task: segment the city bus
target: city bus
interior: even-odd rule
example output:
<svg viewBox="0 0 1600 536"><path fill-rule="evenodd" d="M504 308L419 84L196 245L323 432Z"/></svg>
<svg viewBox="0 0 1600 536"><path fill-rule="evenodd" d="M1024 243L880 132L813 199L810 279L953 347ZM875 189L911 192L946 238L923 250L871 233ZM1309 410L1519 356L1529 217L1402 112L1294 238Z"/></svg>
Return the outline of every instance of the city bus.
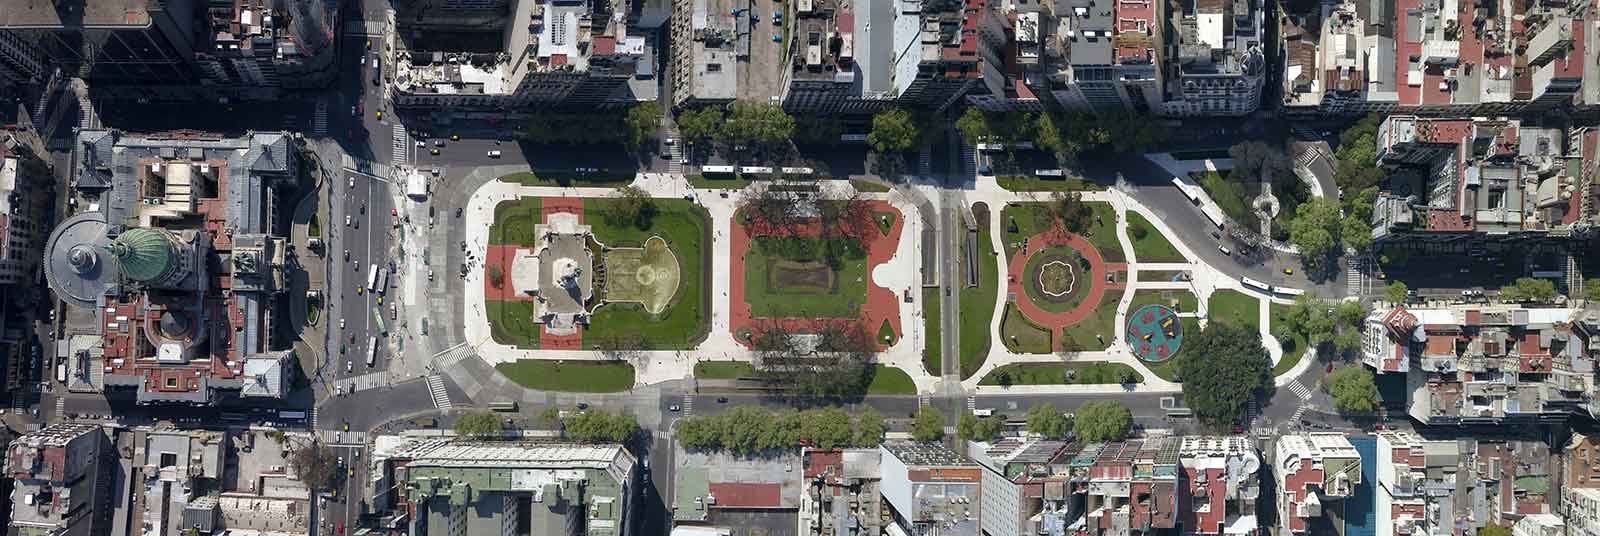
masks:
<svg viewBox="0 0 1600 536"><path fill-rule="evenodd" d="M369 269L368 284L368 292L376 292L379 284L379 267L375 264L371 264Z"/></svg>
<svg viewBox="0 0 1600 536"><path fill-rule="evenodd" d="M374 291L381 295L386 294L386 291L389 286L388 283L389 277L391 272L385 270L381 272L380 280L379 278L380 283Z"/></svg>
<svg viewBox="0 0 1600 536"><path fill-rule="evenodd" d="M375 367L376 352L378 341L377 337L370 337L366 362L368 367Z"/></svg>
<svg viewBox="0 0 1600 536"><path fill-rule="evenodd" d="M498 401L489 403L488 406L491 410L499 412L516 412L518 409L518 404L514 401Z"/></svg>
<svg viewBox="0 0 1600 536"><path fill-rule="evenodd" d="M1241 281L1244 286L1264 292L1268 293L1272 293L1272 287L1263 282L1246 277L1242 277Z"/></svg>
<svg viewBox="0 0 1600 536"><path fill-rule="evenodd" d="M716 179L728 179L733 178L735 171L735 167L726 165L708 165L701 167L701 174L707 178Z"/></svg>

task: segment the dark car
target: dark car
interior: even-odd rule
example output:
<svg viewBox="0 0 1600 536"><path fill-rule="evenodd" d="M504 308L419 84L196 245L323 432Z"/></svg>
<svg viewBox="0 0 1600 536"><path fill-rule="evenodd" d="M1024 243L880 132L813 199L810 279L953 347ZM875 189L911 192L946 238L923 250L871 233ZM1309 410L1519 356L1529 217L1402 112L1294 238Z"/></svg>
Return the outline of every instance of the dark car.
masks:
<svg viewBox="0 0 1600 536"><path fill-rule="evenodd" d="M718 403L726 403L730 400L726 397L718 397L717 400Z"/></svg>

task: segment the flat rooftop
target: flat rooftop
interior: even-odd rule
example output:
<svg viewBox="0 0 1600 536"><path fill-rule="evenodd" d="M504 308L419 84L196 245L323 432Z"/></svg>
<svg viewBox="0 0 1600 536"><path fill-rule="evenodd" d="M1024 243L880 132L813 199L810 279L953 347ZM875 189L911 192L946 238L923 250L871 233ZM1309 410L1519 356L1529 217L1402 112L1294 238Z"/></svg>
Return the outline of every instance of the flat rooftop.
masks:
<svg viewBox="0 0 1600 536"><path fill-rule="evenodd" d="M148 27L152 22L144 0L89 0L81 2L73 2L38 0L0 0L0 28L51 28L74 27Z"/></svg>

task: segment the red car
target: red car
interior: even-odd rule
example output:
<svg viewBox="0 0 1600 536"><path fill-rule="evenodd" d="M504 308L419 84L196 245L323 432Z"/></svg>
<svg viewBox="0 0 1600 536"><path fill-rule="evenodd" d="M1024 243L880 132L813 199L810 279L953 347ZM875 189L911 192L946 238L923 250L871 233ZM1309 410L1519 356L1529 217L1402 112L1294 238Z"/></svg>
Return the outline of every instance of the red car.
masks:
<svg viewBox="0 0 1600 536"><path fill-rule="evenodd" d="M344 532L344 526L342 522L340 522L336 524L336 533L339 534L343 534Z"/></svg>
<svg viewBox="0 0 1600 536"><path fill-rule="evenodd" d="M393 217L397 217L397 209L395 208L391 208L391 216Z"/></svg>
<svg viewBox="0 0 1600 536"><path fill-rule="evenodd" d="M1234 424L1232 428L1232 434L1242 434L1244 431L1244 427L1238 424Z"/></svg>

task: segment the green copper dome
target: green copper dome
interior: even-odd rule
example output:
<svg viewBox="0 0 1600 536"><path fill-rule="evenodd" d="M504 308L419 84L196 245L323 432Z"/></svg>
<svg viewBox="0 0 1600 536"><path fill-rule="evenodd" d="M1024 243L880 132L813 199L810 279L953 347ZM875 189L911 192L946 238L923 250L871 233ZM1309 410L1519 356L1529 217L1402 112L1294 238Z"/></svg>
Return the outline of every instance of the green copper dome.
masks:
<svg viewBox="0 0 1600 536"><path fill-rule="evenodd" d="M133 228L119 234L106 248L109 253L117 259L122 274L129 279L144 283L156 282L169 273L177 263L176 253L172 240L160 231L142 228Z"/></svg>

